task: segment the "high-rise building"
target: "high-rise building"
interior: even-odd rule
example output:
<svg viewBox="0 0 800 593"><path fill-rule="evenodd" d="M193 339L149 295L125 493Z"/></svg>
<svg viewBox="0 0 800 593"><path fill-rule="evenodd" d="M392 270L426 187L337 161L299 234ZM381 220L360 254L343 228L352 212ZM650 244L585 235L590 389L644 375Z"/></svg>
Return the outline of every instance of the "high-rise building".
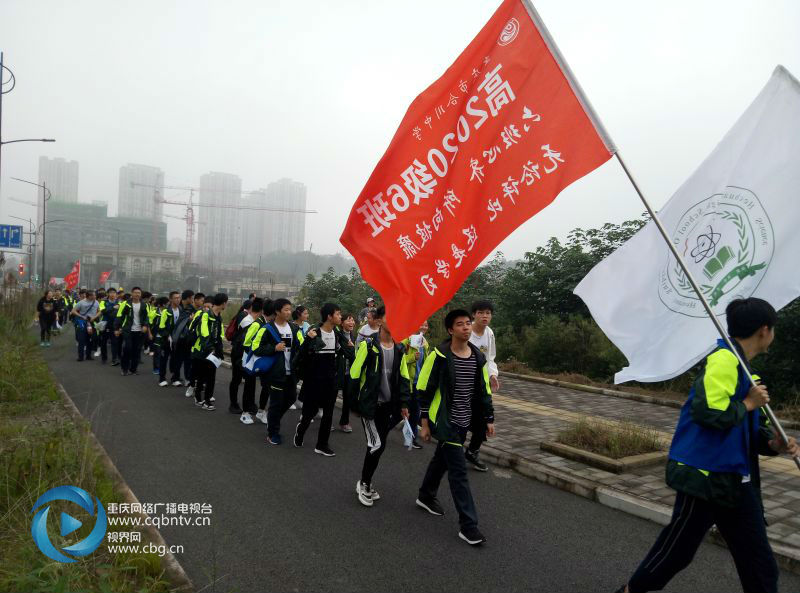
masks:
<svg viewBox="0 0 800 593"><path fill-rule="evenodd" d="M130 163L120 168L119 181L118 208L118 216L125 217L151 219L156 218L161 221L163 209L163 204L155 200L157 191L159 197L163 197L164 174L162 170L156 167Z"/></svg>
<svg viewBox="0 0 800 593"><path fill-rule="evenodd" d="M302 211L306 209L306 185L288 178L284 178L270 184L259 192L252 194L242 201L242 205L254 208L263 207L271 210L243 210L244 246L249 261L255 256L273 252L282 251L293 253L304 251L305 229L305 215Z"/></svg>
<svg viewBox="0 0 800 593"><path fill-rule="evenodd" d="M213 265L223 263L241 262L242 254L242 239L244 232L242 225L243 218L239 209L241 205L241 179L231 173L211 172L200 177L197 251L194 262L203 265Z"/></svg>
<svg viewBox="0 0 800 593"><path fill-rule="evenodd" d="M41 156L39 160L39 184L45 184L50 191L52 200L61 202L78 203L78 178L79 166L77 161L67 161L62 158L50 158Z"/></svg>

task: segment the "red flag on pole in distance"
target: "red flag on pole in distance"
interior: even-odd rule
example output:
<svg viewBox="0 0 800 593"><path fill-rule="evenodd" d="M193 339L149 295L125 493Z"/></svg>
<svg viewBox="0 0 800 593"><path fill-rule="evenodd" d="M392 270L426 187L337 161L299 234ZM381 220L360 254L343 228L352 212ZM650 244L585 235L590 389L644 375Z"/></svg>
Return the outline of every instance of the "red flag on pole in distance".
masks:
<svg viewBox="0 0 800 593"><path fill-rule="evenodd" d="M71 271L64 279L65 287L67 290L71 290L76 287L79 281L80 271L80 262L78 259L73 266Z"/></svg>
<svg viewBox="0 0 800 593"><path fill-rule="evenodd" d="M606 162L615 150L532 6L523 0L505 0L473 41L442 76L412 102L388 148L355 203L340 241L357 260L364 279L379 292L387 306L387 323L398 339L416 331L422 321L449 301L469 274L515 229L553 201L564 188Z"/></svg>
<svg viewBox="0 0 800 593"><path fill-rule="evenodd" d="M106 283L112 272L112 270L108 270L110 271L102 272L100 275L99 280L99 284L102 285Z"/></svg>

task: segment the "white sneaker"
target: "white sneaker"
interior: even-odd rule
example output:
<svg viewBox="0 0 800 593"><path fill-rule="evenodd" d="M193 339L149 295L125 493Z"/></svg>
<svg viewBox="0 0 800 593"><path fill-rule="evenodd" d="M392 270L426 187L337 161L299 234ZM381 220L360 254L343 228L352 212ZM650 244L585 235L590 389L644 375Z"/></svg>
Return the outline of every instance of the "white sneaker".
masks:
<svg viewBox="0 0 800 593"><path fill-rule="evenodd" d="M148 356L153 357L154 355L154 351L149 351L148 354Z"/></svg>
<svg viewBox="0 0 800 593"><path fill-rule="evenodd" d="M189 386L186 391L185 393L185 397L190 397L194 396L195 389L193 386Z"/></svg>
<svg viewBox="0 0 800 593"><path fill-rule="evenodd" d="M369 495L372 501L376 501L381 499L379 498L381 498L379 494L374 488L371 484L369 490Z"/></svg>
<svg viewBox="0 0 800 593"><path fill-rule="evenodd" d="M320 409L317 414L316 417L317 418L322 418L323 414L323 411Z"/></svg>
<svg viewBox="0 0 800 593"><path fill-rule="evenodd" d="M363 505L369 507L373 506L373 501L368 490L364 486L360 480L358 480L356 486L356 492L358 496L359 502Z"/></svg>
<svg viewBox="0 0 800 593"><path fill-rule="evenodd" d="M98 348L95 352L95 357L100 357L101 355L101 350L99 349Z"/></svg>
<svg viewBox="0 0 800 593"><path fill-rule="evenodd" d="M240 418L240 422L244 424L249 425L254 424L254 421L251 414L247 412L243 412Z"/></svg>
<svg viewBox="0 0 800 593"><path fill-rule="evenodd" d="M182 384L183 383L179 380L177 380L172 382L172 386L180 387Z"/></svg>
<svg viewBox="0 0 800 593"><path fill-rule="evenodd" d="M159 384L160 387L165 387L169 385L169 384L165 379L163 382L162 380Z"/></svg>
<svg viewBox="0 0 800 593"><path fill-rule="evenodd" d="M297 404L292 404L289 409L292 410L296 410L299 408L295 405Z"/></svg>
<svg viewBox="0 0 800 593"><path fill-rule="evenodd" d="M189 387L190 383L188 380L184 380L183 385L185 387Z"/></svg>
<svg viewBox="0 0 800 593"><path fill-rule="evenodd" d="M216 401L214 396L213 395L210 399L209 397L209 401L213 403L214 402Z"/></svg>
<svg viewBox="0 0 800 593"><path fill-rule="evenodd" d="M256 415L256 418L262 422L263 424L267 424L268 423L267 418L267 414L266 410L259 410Z"/></svg>

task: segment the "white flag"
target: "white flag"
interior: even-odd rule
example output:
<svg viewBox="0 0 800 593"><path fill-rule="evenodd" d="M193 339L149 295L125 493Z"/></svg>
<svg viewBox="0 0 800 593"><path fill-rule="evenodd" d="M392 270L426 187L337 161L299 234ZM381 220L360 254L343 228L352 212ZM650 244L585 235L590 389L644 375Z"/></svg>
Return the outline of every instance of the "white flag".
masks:
<svg viewBox="0 0 800 593"><path fill-rule="evenodd" d="M723 326L725 308L733 298L762 297L779 310L800 295L800 83L783 66L778 66L766 86L710 155L657 214ZM648 382L666 380L683 372L707 355L715 346L718 333L654 224L650 222L624 245L592 269L573 292L583 299L600 327L628 359L630 365L615 375L615 383L633 380Z"/></svg>

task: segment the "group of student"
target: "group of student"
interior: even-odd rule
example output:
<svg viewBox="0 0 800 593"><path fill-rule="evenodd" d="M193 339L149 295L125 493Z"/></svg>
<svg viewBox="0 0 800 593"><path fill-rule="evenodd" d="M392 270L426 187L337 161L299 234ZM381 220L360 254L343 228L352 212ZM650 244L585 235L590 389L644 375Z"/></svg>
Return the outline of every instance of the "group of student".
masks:
<svg viewBox="0 0 800 593"><path fill-rule="evenodd" d="M111 288L106 291L81 290L77 295L46 292L37 307L43 345L49 345L50 313L57 298L64 303L58 309L74 322L79 363L97 358L105 365L110 345L112 366L120 365L122 376L137 375L142 351L152 356L159 387L183 387L198 407L213 412L216 372L224 357L223 339L230 341L229 412L238 414L243 425L266 424L268 445L282 445L281 422L288 409L302 409L290 442L296 447L303 447L311 424L319 419L313 452L328 457L336 456L329 443L337 397L342 394L342 408L338 426L343 433L353 433L349 416L354 412L360 416L366 440L366 449L355 493L360 504L370 508L380 497L372 483L391 430L406 420L411 434L410 447L421 450L420 440L435 438L438 444L420 486L415 505L436 516L445 514L436 494L446 473L459 519L459 537L473 546L484 542L467 476L467 465L485 473L488 469L479 456L481 444L495 432L491 393L499 387L495 340L490 324L494 307L487 300L474 303L471 312L460 309L449 312L443 321L449 337L442 345L432 348L425 336L429 324L423 323L416 334L396 341L386 320L386 310L371 297L357 319L332 302L321 306L319 323L310 325L306 307L294 307L287 298L263 299L251 294L228 324L222 323L228 297L222 293L210 296L188 290L158 297L134 287L128 294ZM261 391L256 403L257 382Z"/></svg>
<svg viewBox="0 0 800 593"><path fill-rule="evenodd" d="M80 360L91 354L78 334L98 320L114 320L98 331L102 360L106 360L104 343L112 341L112 353L122 352L123 374L136 372L138 344L147 343L156 353L160 385L183 385L199 406L213 411L214 378L225 334L231 343L230 411L239 415L243 424L253 424L255 419L267 425L267 444L281 445L281 418L295 404L299 382L302 411L291 440L295 447L303 447L312 422L322 410L314 451L329 458L335 455L328 442L338 392L344 394L339 429L351 433L350 411L359 413L367 445L355 492L360 504L371 508L381 497L372 484L391 429L407 420L413 432L413 446L420 448L417 439L438 441L419 488L416 505L434 516L445 514L436 494L446 473L460 524L459 536L473 546L484 542L467 476L467 466L487 471L479 456L481 442L495 433L492 393L499 388L490 302L476 302L469 311L459 309L448 312L443 322L449 338L432 348L425 337L428 327L424 322L416 334L398 341L392 334L384 310L371 299L359 315L365 323L356 331L356 318L330 302L321 307L319 324L309 325L308 312L285 299L269 300L251 296L226 328L221 321L228 297L222 293L211 297L186 291L157 299L149 310L138 287L119 299L110 289L99 304L89 290L73 307ZM743 366L724 340L706 357L683 406L668 455L666 481L677 493L672 518L620 593L660 590L692 560L707 531L715 524L728 545L745 592L777 592L778 568L767 537L760 484L759 455L800 454L794 437L786 442L775 436L761 408L770 401L764 384L750 385L750 361L767 350L774 339L777 314L769 302L753 297L733 300L725 309L729 335ZM43 342L54 317L62 310L48 292L38 305ZM255 401L256 380L262 384L258 407ZM244 386L240 407L237 389L242 382ZM164 377L170 357L171 380Z"/></svg>

